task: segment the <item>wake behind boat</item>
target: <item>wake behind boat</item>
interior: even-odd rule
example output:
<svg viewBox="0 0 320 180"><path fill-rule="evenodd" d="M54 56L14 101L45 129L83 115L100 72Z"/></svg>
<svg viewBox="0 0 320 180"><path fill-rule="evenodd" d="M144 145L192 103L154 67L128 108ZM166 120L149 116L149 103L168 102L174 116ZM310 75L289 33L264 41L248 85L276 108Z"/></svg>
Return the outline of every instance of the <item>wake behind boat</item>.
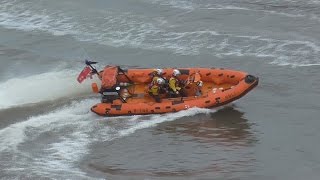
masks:
<svg viewBox="0 0 320 180"><path fill-rule="evenodd" d="M86 66L78 77L79 84L89 76L96 73L101 81L101 87L99 88L96 83L92 83L93 92L101 94L101 102L92 107L91 111L99 115L104 116L134 115L151 114L159 114L184 110L194 107L204 108L217 107L230 103L240 98L246 94L256 86L257 86L260 79L245 72L220 68L176 68L166 68L162 70L162 78L167 81L162 85L164 91L157 96L161 100L157 101L150 92L150 86L153 82L152 75L155 69L123 69L118 66L106 66L100 73L91 65L97 62L86 61ZM179 71L178 81L183 82L181 86L183 91L178 97L167 82L175 71Z"/></svg>

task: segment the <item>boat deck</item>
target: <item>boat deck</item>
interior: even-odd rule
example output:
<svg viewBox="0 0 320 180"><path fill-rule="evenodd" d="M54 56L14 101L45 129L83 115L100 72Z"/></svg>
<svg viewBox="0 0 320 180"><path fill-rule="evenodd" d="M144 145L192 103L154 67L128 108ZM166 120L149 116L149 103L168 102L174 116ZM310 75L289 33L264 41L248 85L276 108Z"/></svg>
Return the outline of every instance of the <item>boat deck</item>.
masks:
<svg viewBox="0 0 320 180"><path fill-rule="evenodd" d="M128 92L132 95L131 96L131 97L126 98L126 102L134 104L135 103L145 103L152 102L155 100L148 93L148 84L137 84L127 87ZM228 83L220 84L218 85L212 82L204 82L202 88L201 87L202 92L202 96L196 96L196 89L195 85L191 84L185 87L185 90L187 94L187 97L183 97L183 100L193 100L193 99L202 97L207 95L207 93L213 89L217 88L218 89L220 88L227 89L235 85L233 84L226 84ZM181 99L181 97L172 98L168 98L166 94L161 94L160 96L163 102L168 101L182 100Z"/></svg>

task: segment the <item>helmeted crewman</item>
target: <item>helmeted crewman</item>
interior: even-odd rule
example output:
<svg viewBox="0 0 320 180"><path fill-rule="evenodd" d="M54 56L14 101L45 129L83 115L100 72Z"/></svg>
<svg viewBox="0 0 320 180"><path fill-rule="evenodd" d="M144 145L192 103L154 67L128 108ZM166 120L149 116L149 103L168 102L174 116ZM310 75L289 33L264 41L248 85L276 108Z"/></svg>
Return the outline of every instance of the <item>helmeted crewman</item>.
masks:
<svg viewBox="0 0 320 180"><path fill-rule="evenodd" d="M156 84L158 78L163 78L162 74L163 76L163 69L154 69L150 74L152 77L151 84L149 85Z"/></svg>
<svg viewBox="0 0 320 180"><path fill-rule="evenodd" d="M152 96L155 100L155 101L159 103L161 102L160 95L159 95L161 90L161 86L165 83L164 79L160 78L157 78L156 83L155 83L149 88L149 92L150 96Z"/></svg>
<svg viewBox="0 0 320 180"><path fill-rule="evenodd" d="M174 69L172 75L172 76L169 80L169 87L171 91L175 94L176 94L175 96L180 94L181 96L185 96L181 86L181 83L179 79L178 80L178 76L182 75L181 74L181 73L178 69Z"/></svg>

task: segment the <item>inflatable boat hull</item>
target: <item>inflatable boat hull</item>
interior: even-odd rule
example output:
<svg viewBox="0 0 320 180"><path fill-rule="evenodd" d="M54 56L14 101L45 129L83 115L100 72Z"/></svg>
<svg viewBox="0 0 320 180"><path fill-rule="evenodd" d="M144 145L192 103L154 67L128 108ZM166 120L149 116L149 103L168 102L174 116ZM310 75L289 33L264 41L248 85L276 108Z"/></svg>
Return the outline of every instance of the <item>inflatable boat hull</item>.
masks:
<svg viewBox="0 0 320 180"><path fill-rule="evenodd" d="M162 95L161 102L157 103L153 98L148 95L147 90L148 84L151 80L150 73L153 69L129 69L116 77L117 81L123 83L132 83L132 85L127 88L131 95L130 97L123 99L117 99L107 103L98 103L91 108L91 111L99 115L104 116L136 115L153 114L159 114L171 112L175 112L188 109L193 107L206 108L218 107L234 101L242 97L258 85L259 78L248 74L249 73L239 71L213 68L178 68L181 72L181 80L187 80L192 74L197 73L201 75L201 81L203 81L202 94L197 96L191 88L186 87L188 96L186 97L167 98L166 95ZM165 78L169 79L173 69L169 68L164 70L164 74ZM102 78L109 78L102 75Z"/></svg>

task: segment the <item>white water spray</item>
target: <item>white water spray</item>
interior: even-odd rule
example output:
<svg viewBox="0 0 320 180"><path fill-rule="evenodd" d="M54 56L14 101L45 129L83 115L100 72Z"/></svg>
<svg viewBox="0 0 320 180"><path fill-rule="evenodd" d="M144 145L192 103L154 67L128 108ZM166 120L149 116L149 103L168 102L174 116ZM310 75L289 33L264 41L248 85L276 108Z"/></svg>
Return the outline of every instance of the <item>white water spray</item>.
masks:
<svg viewBox="0 0 320 180"><path fill-rule="evenodd" d="M94 81L99 82L97 78L94 78L93 81L88 80L81 84L76 81L77 76L79 72L74 71L70 70L62 70L64 71L52 72L47 73L34 75L22 78L15 78L7 80L6 82L0 83L0 109L5 109L14 106L18 106L33 103L37 103L45 101L56 100L62 98L70 98L78 96L82 94L91 94L91 88L90 83Z"/></svg>

